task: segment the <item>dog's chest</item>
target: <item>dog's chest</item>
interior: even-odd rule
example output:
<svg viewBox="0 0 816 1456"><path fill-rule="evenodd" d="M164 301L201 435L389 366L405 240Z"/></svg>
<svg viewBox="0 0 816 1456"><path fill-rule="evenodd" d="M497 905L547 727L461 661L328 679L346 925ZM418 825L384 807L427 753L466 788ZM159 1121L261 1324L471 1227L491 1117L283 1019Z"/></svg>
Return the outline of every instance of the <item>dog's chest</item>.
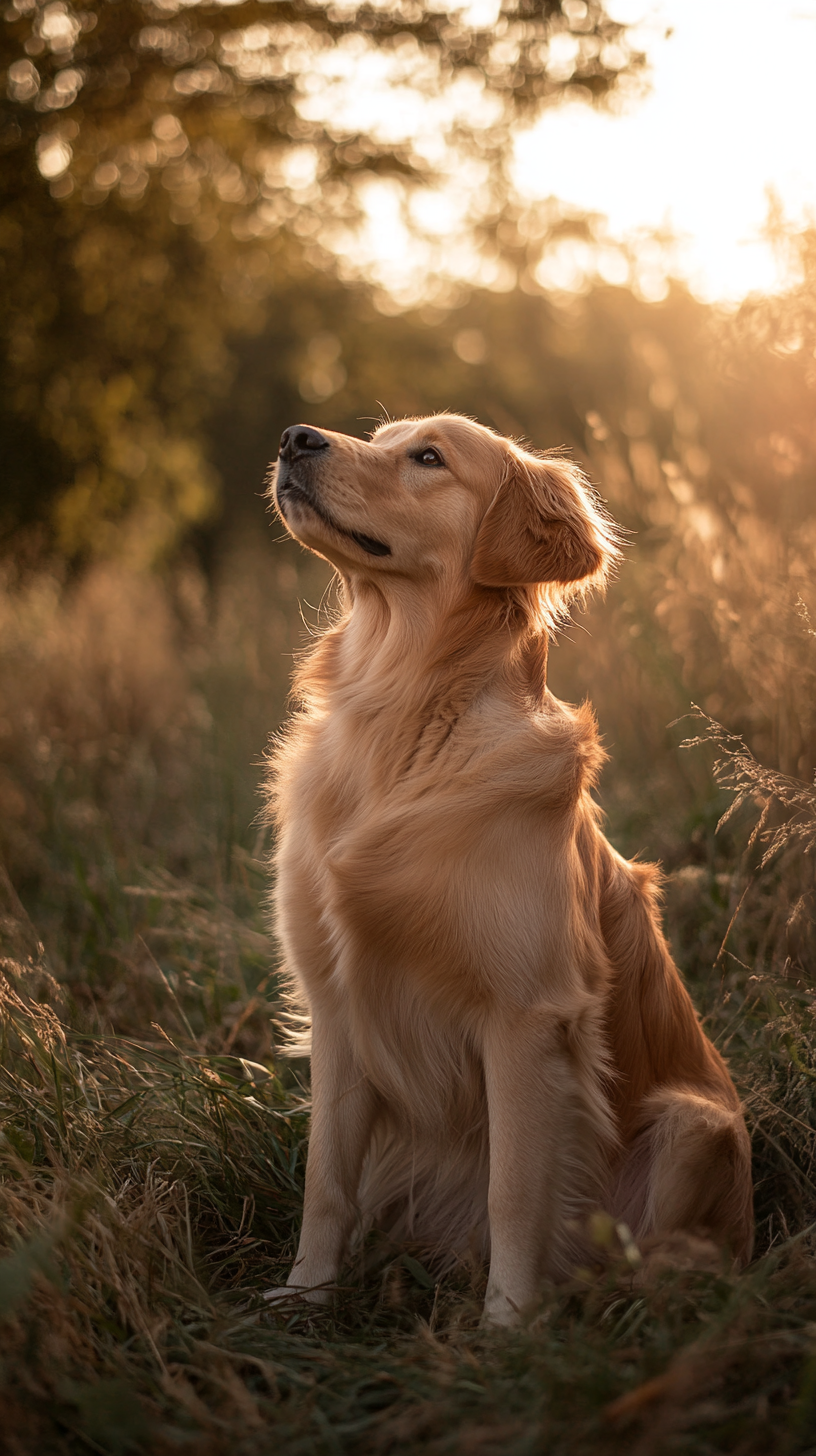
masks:
<svg viewBox="0 0 816 1456"><path fill-rule="evenodd" d="M484 733L474 733L478 751L464 733L432 767L389 777L377 755L335 732L314 740L302 764L294 858L308 864L312 913L319 919L327 952L323 969L350 997L373 1010L396 998L426 1007L437 1019L470 1014L484 999L506 994L527 998L548 959L554 937L564 944L564 782L570 780L570 756L556 751L538 763L534 745L518 744L510 734L493 752L484 752ZM297 957L308 990L313 967ZM286 856L281 859L282 881L287 875Z"/></svg>
<svg viewBox="0 0 816 1456"><path fill-rule="evenodd" d="M290 966L298 972L313 1008L347 1026L360 1064L388 1102L416 1124L466 1127L481 1095L473 1056L485 1019L500 1006L564 1000L577 965L570 908L577 898L570 883L576 783L574 743L562 734L543 744L510 719L498 733L477 722L470 737L462 730L424 768L419 755L407 772L398 772L359 735L341 734L336 720L307 739L293 768L278 861L279 927Z"/></svg>

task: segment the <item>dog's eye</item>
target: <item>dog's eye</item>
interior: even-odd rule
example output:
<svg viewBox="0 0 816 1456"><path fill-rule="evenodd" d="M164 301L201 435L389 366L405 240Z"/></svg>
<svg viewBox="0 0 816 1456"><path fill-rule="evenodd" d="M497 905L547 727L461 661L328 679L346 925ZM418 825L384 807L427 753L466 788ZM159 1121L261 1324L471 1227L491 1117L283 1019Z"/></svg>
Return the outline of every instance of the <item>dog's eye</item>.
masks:
<svg viewBox="0 0 816 1456"><path fill-rule="evenodd" d="M431 447L426 447L415 453L414 457L420 464L431 467L444 467L444 461L438 451Z"/></svg>

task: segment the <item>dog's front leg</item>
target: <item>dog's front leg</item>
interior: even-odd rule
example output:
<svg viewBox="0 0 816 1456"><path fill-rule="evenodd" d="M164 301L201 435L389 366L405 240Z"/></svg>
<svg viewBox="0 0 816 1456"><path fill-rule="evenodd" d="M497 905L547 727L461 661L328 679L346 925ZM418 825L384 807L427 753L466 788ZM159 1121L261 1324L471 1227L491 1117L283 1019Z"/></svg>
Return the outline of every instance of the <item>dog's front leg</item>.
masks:
<svg viewBox="0 0 816 1456"><path fill-rule="evenodd" d="M483 1042L483 1061L488 1109L490 1162L488 1202L491 1248L490 1270L482 1322L504 1326L516 1324L539 1300L554 1246L558 1245L581 1161L591 1164L597 1157L597 1128L592 1130L592 1090L582 1088L580 1074L570 1047L572 1028L551 1008L529 1008L491 1021Z"/></svg>
<svg viewBox="0 0 816 1456"><path fill-rule="evenodd" d="M334 1014L325 1010L313 1016L311 1065L312 1115L305 1184L304 1214L297 1255L284 1290L270 1291L269 1299L287 1298L296 1293L314 1303L328 1303L345 1256L357 1213L357 1192L376 1110L376 1094L355 1060L349 1040Z"/></svg>

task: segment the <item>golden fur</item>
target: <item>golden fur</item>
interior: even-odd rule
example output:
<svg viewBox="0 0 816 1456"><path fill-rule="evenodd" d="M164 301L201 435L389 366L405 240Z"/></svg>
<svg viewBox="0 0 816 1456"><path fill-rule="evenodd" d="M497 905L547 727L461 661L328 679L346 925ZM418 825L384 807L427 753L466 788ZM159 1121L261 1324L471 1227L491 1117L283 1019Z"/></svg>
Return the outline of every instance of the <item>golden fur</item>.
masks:
<svg viewBox="0 0 816 1456"><path fill-rule="evenodd" d="M375 1224L442 1264L476 1247L490 1260L484 1320L509 1325L535 1304L545 1279L564 1275L579 1259L586 1212L603 1207L641 1239L703 1234L744 1263L752 1247L750 1144L726 1064L704 1035L660 929L657 870L622 859L602 836L591 792L603 760L593 714L558 702L546 689L546 638L578 591L603 583L617 555L615 532L576 466L562 458L534 455L461 416L441 416L384 425L369 442L300 425L286 432L269 490L291 534L334 564L340 576L343 612L306 658L295 680L299 709L272 758L270 780L277 839L276 924L287 965L310 1011L313 1107L301 1243L285 1293L325 1300L355 1237Z"/></svg>

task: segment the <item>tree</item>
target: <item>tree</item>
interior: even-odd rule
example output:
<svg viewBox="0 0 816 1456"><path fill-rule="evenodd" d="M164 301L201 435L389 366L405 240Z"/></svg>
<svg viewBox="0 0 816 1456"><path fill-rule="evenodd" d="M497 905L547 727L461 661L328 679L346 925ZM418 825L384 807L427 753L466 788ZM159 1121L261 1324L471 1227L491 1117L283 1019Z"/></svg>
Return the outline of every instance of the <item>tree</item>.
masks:
<svg viewBox="0 0 816 1456"><path fill-rule="evenodd" d="M361 185L378 173L426 187L469 159L479 198L472 219L485 241L499 224L508 189L503 169L511 126L569 88L599 101L642 65L622 26L609 18L600 0L481 0L469 8L396 0L378 4L313 4L300 0L194 3L184 0L93 0L82 9L66 0L13 0L4 13L0 41L5 90L0 117L3 164L0 186L0 377L4 398L0 419L11 461L0 517L7 530L40 518L47 507L59 547L69 555L114 550L127 522L127 540L151 558L211 510L218 484L202 445L201 421L230 376L229 335L254 330L303 274L302 254L313 250L329 220L348 227L358 211ZM405 110L405 123L347 106L375 74ZM410 119L431 107L419 134Z"/></svg>

